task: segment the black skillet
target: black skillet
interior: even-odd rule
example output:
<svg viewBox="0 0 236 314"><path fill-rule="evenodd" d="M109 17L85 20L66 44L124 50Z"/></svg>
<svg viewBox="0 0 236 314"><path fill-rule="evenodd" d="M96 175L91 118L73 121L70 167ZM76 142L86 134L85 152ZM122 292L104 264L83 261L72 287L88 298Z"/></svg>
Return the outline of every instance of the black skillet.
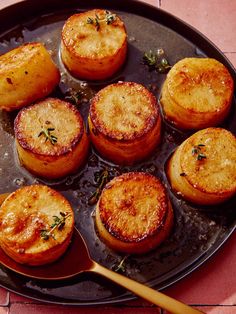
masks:
<svg viewBox="0 0 236 314"><path fill-rule="evenodd" d="M119 167L103 160L91 149L87 164L81 171L60 181L47 181L32 176L19 166L14 147L14 137L12 127L15 113L8 114L0 112L0 145L1 149L0 164L1 173L0 192L12 191L22 185L40 182L48 185L62 192L70 201L75 210L77 227L88 245L92 258L109 269L115 269L124 256L111 251L97 238L93 216L94 205L89 205L88 200L97 187L96 179L104 169L108 169L111 178L119 174L132 170L139 170L149 172L157 176L166 184L175 212L175 227L169 239L161 246L154 251L140 257L128 256L125 262L125 275L147 285L162 289L176 282L208 260L223 244L235 229L235 198L223 205L206 208L198 208L176 197L171 191L165 175L165 163L171 153L190 133L180 132L165 124L162 142L150 159L133 167ZM64 69L59 59L60 32L66 18L76 12L98 7L98 1L62 0L26 0L0 11L0 50L1 54L25 42L32 41L42 41L48 49L53 51L53 58L60 68L62 73L61 83L54 95L63 99L71 96L71 90L80 92L82 96L78 107L86 121L90 98L101 88L112 82L122 80L139 82L151 89L158 99L165 75L150 71L142 62L143 52L160 48L164 50L171 65L186 56L207 56L215 58L226 65L235 81L236 75L235 69L219 50L201 34L172 15L146 4L130 0L99 1L99 6L116 12L122 17L126 25L129 38L129 52L127 61L121 71L108 81L100 82L84 82L73 79ZM46 302L77 305L90 305L114 303L132 299L133 295L103 279L94 275L87 275L57 282L39 281L16 274L1 266L0 273L0 284L7 289L28 297ZM236 133L236 124L235 101L234 99L231 113L222 126Z"/></svg>

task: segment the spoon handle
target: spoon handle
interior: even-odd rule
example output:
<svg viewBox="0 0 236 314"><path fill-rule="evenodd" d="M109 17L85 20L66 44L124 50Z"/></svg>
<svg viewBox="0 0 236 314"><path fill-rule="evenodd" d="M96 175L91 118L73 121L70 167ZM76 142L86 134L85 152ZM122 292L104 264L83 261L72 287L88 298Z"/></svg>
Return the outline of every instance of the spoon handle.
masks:
<svg viewBox="0 0 236 314"><path fill-rule="evenodd" d="M117 273L106 268L101 265L94 262L94 264L90 271L100 274L137 295L138 296L164 309L169 311L174 314L205 314L200 311L178 301L166 295L135 281Z"/></svg>

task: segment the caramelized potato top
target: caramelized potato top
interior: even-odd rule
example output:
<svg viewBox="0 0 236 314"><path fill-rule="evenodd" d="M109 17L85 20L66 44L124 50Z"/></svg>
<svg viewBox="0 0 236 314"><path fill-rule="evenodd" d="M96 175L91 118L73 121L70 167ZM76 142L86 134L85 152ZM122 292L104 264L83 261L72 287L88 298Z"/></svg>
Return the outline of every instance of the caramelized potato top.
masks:
<svg viewBox="0 0 236 314"><path fill-rule="evenodd" d="M106 228L111 233L118 238L124 241L139 241L158 232L159 228L163 226L165 220L168 212L168 198L164 187L160 181L153 176L146 173L136 172L130 172L114 178L105 187L101 195L97 206L99 207L100 217Z"/></svg>
<svg viewBox="0 0 236 314"><path fill-rule="evenodd" d="M101 59L110 55L114 55L122 46L127 37L124 24L118 16L107 11L99 9L96 9L73 15L66 21L62 31L62 40L64 44L68 49L72 49L74 55L78 54L81 57L87 57L97 59ZM112 21L109 22L109 16L112 16Z"/></svg>
<svg viewBox="0 0 236 314"><path fill-rule="evenodd" d="M215 59L207 58L185 58L176 63L170 71L167 76L168 91L174 101L179 105L187 109L200 112L212 112L223 109L221 107L227 105L231 100L234 87L233 80L229 72L226 67Z"/></svg>
<svg viewBox="0 0 236 314"><path fill-rule="evenodd" d="M90 117L92 122L97 129L106 136L119 140L131 140L142 136L150 131L154 126L156 124L159 117L159 109L157 105L156 99L153 94L140 84L129 82L123 82L121 83L111 84L98 92L92 100L90 108Z"/></svg>
<svg viewBox="0 0 236 314"><path fill-rule="evenodd" d="M41 154L50 156L51 155L60 155L68 153L80 140L85 132L82 118L79 112L72 104L55 98L48 98L38 103L27 107L21 110L16 117L14 126L16 137L22 147L40 155ZM46 135L47 131L52 136L56 137L55 143L52 143Z"/></svg>
<svg viewBox="0 0 236 314"><path fill-rule="evenodd" d="M34 185L21 188L11 194L3 203L0 210L0 242L6 244L12 250L14 250L20 254L19 250L34 253L42 252L59 244L64 242L67 237L71 234L74 224L74 216L73 211L68 201L60 194L56 191L46 186L40 185ZM47 240L44 240L41 234L42 230L51 230L51 225L53 224L55 216L60 217L60 212L70 215L66 221L62 229L54 231L54 237L50 236Z"/></svg>
<svg viewBox="0 0 236 314"><path fill-rule="evenodd" d="M196 132L182 144L181 157L180 161L181 165L181 169L185 175L184 178L198 189L208 193L217 193L220 191L230 190L234 191L236 188L236 140L233 134L227 130L220 128L209 128Z"/></svg>

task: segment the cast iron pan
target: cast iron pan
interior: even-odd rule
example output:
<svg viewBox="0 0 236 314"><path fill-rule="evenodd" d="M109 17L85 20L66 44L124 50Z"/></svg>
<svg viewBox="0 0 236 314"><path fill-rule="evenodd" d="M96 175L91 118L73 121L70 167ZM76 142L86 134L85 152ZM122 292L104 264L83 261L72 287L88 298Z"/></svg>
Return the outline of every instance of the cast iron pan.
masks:
<svg viewBox="0 0 236 314"><path fill-rule="evenodd" d="M120 167L103 160L92 148L86 165L76 174L57 181L47 181L34 177L19 165L14 146L14 136L12 126L16 113L0 113L0 145L1 149L0 164L1 177L0 192L12 191L20 186L40 182L48 185L62 192L70 201L75 211L76 225L83 235L88 245L93 259L109 268L115 267L123 257L108 249L97 236L94 224L94 205L89 205L88 200L97 187L96 179L105 168L109 170L110 179L124 172L135 170L148 172L160 178L168 189L175 213L175 227L170 237L162 246L144 256L129 256L125 263L125 275L150 286L162 289L174 283L198 267L217 251L235 229L235 198L221 206L198 208L176 197L171 190L165 174L165 163L171 153L190 133L179 132L164 123L162 142L150 159L133 167ZM123 19L126 25L129 38L129 51L127 61L121 71L108 81L100 82L85 82L76 80L68 74L61 63L59 54L60 32L65 20L71 15L77 12L98 7L98 1L48 0L22 2L0 11L0 50L1 54L25 42L34 41L42 41L53 54L53 58L60 68L62 75L60 84L53 95L62 99L70 97L71 91L79 91L82 97L78 107L86 122L90 98L100 89L110 83L122 80L139 82L149 88L159 98L161 86L166 75L150 71L142 62L143 52L160 48L164 50L171 65L186 56L207 56L215 58L226 65L235 80L236 74L234 68L219 50L201 34L173 16L149 5L129 0L99 1L99 6L118 13ZM54 303L77 305L90 305L114 303L132 299L133 295L103 279L92 275L84 275L66 281L52 282L36 281L17 274L1 267L0 272L0 285L19 294L38 300ZM229 117L222 126L235 133L236 128L235 102Z"/></svg>

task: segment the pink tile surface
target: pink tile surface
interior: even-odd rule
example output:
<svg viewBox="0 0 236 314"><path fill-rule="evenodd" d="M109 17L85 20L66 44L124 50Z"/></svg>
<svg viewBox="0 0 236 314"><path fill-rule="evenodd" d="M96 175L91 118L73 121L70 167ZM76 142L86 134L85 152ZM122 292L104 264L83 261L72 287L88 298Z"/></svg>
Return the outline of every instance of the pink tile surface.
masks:
<svg viewBox="0 0 236 314"><path fill-rule="evenodd" d="M177 1L169 0L161 0L161 8L169 12L182 19L196 28L204 34L216 44L219 48L225 52L236 52L236 42L233 30L236 30L236 1L228 0L206 0L208 1L202 0L197 1L195 0L181 0Z"/></svg>
<svg viewBox="0 0 236 314"><path fill-rule="evenodd" d="M145 2L149 4L154 5L154 6L159 7L160 1L158 0L138 0L141 2Z"/></svg>
<svg viewBox="0 0 236 314"><path fill-rule="evenodd" d="M34 300L32 300L26 297L23 297L15 293L12 293L11 291L10 296L10 303L21 303L19 302L24 303L38 303Z"/></svg>
<svg viewBox="0 0 236 314"><path fill-rule="evenodd" d="M195 308L208 314L235 314L236 312L236 307L218 306L196 306ZM165 314L170 314L172 313L166 312L162 313Z"/></svg>
<svg viewBox="0 0 236 314"><path fill-rule="evenodd" d="M17 1L13 0L1 0L0 3L0 9L11 5L17 2L20 2L22 0Z"/></svg>
<svg viewBox="0 0 236 314"><path fill-rule="evenodd" d="M232 53L225 53L226 57L227 57L234 67L236 70L236 52Z"/></svg>
<svg viewBox="0 0 236 314"><path fill-rule="evenodd" d="M11 305L10 310L10 314L46 314L51 313L62 314L66 313L75 314L114 314L112 313L121 314L161 314L159 309L155 307L141 308L129 308L124 306L108 307L81 308L71 307L46 306L44 305L29 304L25 305L25 304L16 303Z"/></svg>
<svg viewBox="0 0 236 314"><path fill-rule="evenodd" d="M3 288L0 288L0 306L8 306L9 304L10 293Z"/></svg>

